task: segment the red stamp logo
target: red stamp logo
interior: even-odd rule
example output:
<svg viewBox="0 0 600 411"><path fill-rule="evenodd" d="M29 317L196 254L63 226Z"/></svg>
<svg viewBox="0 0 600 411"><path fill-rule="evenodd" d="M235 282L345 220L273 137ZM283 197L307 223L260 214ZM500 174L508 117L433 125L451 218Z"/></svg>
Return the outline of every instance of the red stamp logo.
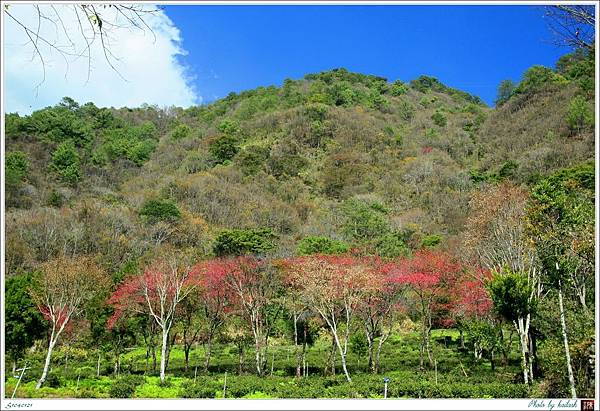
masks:
<svg viewBox="0 0 600 411"><path fill-rule="evenodd" d="M592 399L582 399L581 402L581 410L584 411L593 411L594 409L594 400Z"/></svg>

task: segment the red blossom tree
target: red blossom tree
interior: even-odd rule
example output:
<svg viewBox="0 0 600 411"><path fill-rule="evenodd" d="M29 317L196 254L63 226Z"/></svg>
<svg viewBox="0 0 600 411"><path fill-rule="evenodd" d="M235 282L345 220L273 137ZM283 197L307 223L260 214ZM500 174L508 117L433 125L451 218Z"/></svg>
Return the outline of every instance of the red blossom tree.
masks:
<svg viewBox="0 0 600 411"><path fill-rule="evenodd" d="M414 309L421 322L420 368L424 367L424 356L426 351L431 366L433 364L433 358L430 346L430 335L433 325L434 317L447 322L448 317L444 316L453 304L452 290L463 268L451 256L443 252L422 250L418 252L411 258L400 260L392 271L393 281L407 287L415 301Z"/></svg>
<svg viewBox="0 0 600 411"><path fill-rule="evenodd" d="M212 349L212 345L215 334L220 327L224 324L227 314L233 310L233 301L235 296L227 285L226 279L230 272L239 269L235 261L223 259L216 259L202 262L194 266L193 270L195 274L193 282L197 285L192 297L195 304L185 308L198 308L202 311L205 328L204 340L206 347L204 369L206 373L209 369ZM188 364L189 351L194 340L197 335L190 331L184 327L184 349L186 369ZM190 312L187 314L194 314Z"/></svg>
<svg viewBox="0 0 600 411"><path fill-rule="evenodd" d="M468 271L454 284L453 292L454 300L450 310L452 320L461 331L461 347L464 347L463 330L468 331L473 344L475 359L480 360L483 354L483 349L487 349L491 356L492 368L494 367L493 356L499 342L498 333L498 328L495 323L495 318L492 314L493 303L485 287L486 283L491 279L491 271L479 267Z"/></svg>
<svg viewBox="0 0 600 411"><path fill-rule="evenodd" d="M248 256L241 256L235 258L214 260L207 266L218 272L224 283L232 297L232 303L251 329L255 344L255 352L256 368L259 375L263 375L266 367L268 346L268 339L275 321L279 313L280 306L274 303L281 290L281 282L276 269L266 260Z"/></svg>
<svg viewBox="0 0 600 411"><path fill-rule="evenodd" d="M362 295L357 306L357 315L361 320L364 327L368 345L368 367L373 373L377 373L379 368L379 362L381 350L384 343L390 335L395 318L394 314L402 311L400 308L400 301L405 287L394 280L394 275L396 264L389 262L385 262L376 257L367 261L370 267L369 286ZM380 336L379 340L374 361L373 360L374 341L377 336Z"/></svg>
<svg viewBox="0 0 600 411"><path fill-rule="evenodd" d="M168 254L163 258L157 259L145 269L142 275L126 279L109 298L108 303L113 306L115 310L108 322L108 328L112 328L121 316L127 313L146 313L152 317L162 331L162 342L160 372L160 379L164 383L167 355L168 336L175 318L177 306L188 294L194 287L191 267L183 262L180 257L173 254Z"/></svg>

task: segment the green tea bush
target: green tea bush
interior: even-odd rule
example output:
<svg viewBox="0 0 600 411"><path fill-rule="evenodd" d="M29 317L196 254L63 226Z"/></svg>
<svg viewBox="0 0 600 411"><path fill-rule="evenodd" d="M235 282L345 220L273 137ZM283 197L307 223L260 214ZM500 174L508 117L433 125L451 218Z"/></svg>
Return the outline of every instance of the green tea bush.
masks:
<svg viewBox="0 0 600 411"><path fill-rule="evenodd" d="M185 382L182 386L180 392L180 396L183 398L216 398L219 391L221 391L221 396L223 386L219 384L216 380L208 378L199 379L195 384L193 381Z"/></svg>
<svg viewBox="0 0 600 411"><path fill-rule="evenodd" d="M145 378L143 376L135 375L129 375L118 378L114 381L110 389L109 394L110 398L131 398L135 392L137 387L145 382Z"/></svg>
<svg viewBox="0 0 600 411"><path fill-rule="evenodd" d="M63 382L61 378L57 374L51 373L49 374L48 374L44 383L45 388L46 387L53 388L59 388L62 386Z"/></svg>

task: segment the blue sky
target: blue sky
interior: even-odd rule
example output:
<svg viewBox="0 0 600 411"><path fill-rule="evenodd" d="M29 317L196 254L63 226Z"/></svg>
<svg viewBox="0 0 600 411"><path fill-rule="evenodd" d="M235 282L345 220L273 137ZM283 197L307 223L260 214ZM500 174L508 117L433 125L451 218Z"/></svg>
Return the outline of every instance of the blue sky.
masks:
<svg viewBox="0 0 600 411"><path fill-rule="evenodd" d="M519 80L526 69L536 64L553 67L557 59L570 50L553 45L543 17L543 8L534 6L474 6L340 5L302 6L293 5L237 6L173 5L146 16L153 33L122 27L111 31L111 49L118 74L106 62L100 43L96 42L91 49L91 72L88 80L88 59L76 57L88 50L72 5L39 5L41 10L50 16L57 8L70 37L61 39L62 31L43 19L40 34L71 52L63 59L43 43L39 44L45 58L45 73L21 27L4 17L4 111L27 114L34 110L55 104L65 95L81 103L92 101L98 106L135 107L145 103L161 106L186 106L213 101L230 93L270 85L281 85L286 78L299 79L306 74L341 67L354 71L408 81L422 75L435 76L445 84L480 96L489 104L493 104L498 84L504 79ZM12 4L9 11L34 29L38 21L36 8L30 4ZM115 9L100 9L104 20L115 21Z"/></svg>
<svg viewBox="0 0 600 411"><path fill-rule="evenodd" d="M285 78L300 78L307 74L342 66L353 71L407 81L424 74L438 77L443 83L479 95L489 104L493 104L499 82L504 79L519 80L524 70L536 63L553 67L557 59L569 50L552 45L541 7L529 6L288 6L165 6L165 12L180 30L187 55L180 58L193 76L194 88L205 103L223 97L233 90L237 92L263 85L281 85Z"/></svg>

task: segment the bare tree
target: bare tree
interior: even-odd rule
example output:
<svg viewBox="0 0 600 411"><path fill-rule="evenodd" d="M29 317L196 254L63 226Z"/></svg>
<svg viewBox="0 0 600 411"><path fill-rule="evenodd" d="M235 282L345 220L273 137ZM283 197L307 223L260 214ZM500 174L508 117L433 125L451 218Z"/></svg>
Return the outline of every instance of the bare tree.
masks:
<svg viewBox="0 0 600 411"><path fill-rule="evenodd" d="M540 279L540 273L538 257L535 249L527 237L525 215L527 202L529 198L526 190L511 183L502 183L496 187L492 187L477 193L472 197L470 205L473 212L467 223L467 227L465 243L467 251L476 264L498 274L503 273L504 268L508 268L512 272L524 273L531 290L528 300L528 306L532 306L542 295L542 283ZM523 315L512 322L520 337L524 383L533 382L533 366L534 346L530 336L531 314Z"/></svg>
<svg viewBox="0 0 600 411"><path fill-rule="evenodd" d="M31 294L40 311L49 322L51 327L48 349L42 374L35 388L40 389L46 379L53 351L60 336L73 318L79 314L83 306L94 294L108 283L105 273L88 257L68 258L70 257L61 256L42 265L39 273L35 278L34 284L31 290Z"/></svg>
<svg viewBox="0 0 600 411"><path fill-rule="evenodd" d="M549 27L555 37L555 42L559 45L593 50L595 42L595 5L571 5L563 4L545 7L545 16L548 22Z"/></svg>
<svg viewBox="0 0 600 411"><path fill-rule="evenodd" d="M36 89L46 80L46 66L49 54L57 53L66 63L68 74L69 59L83 58L87 60L87 81L89 81L93 62L93 52L99 49L107 65L118 75L125 80L116 66L121 57L114 55L113 44L118 40L116 34L119 29L131 31L137 30L155 35L147 20L150 15L157 13L159 9L153 6L137 4L24 4L22 5L4 5L4 12L7 20L17 25L26 35L27 40L24 46L32 48L32 61L38 60L42 69L42 80L36 85ZM28 8L33 9L35 22L31 23L19 15L19 11ZM53 30L56 35L52 36L43 34ZM75 27L70 27L75 22Z"/></svg>
<svg viewBox="0 0 600 411"><path fill-rule="evenodd" d="M352 382L347 367L347 358L349 338L353 316L358 308L363 295L374 287L370 278L372 271L365 261L350 257L328 256L318 256L314 257L302 257L291 260L285 268L288 270L289 280L293 286L299 293L300 298L306 305L319 314L330 330L334 346L332 352L337 346L346 380Z"/></svg>

